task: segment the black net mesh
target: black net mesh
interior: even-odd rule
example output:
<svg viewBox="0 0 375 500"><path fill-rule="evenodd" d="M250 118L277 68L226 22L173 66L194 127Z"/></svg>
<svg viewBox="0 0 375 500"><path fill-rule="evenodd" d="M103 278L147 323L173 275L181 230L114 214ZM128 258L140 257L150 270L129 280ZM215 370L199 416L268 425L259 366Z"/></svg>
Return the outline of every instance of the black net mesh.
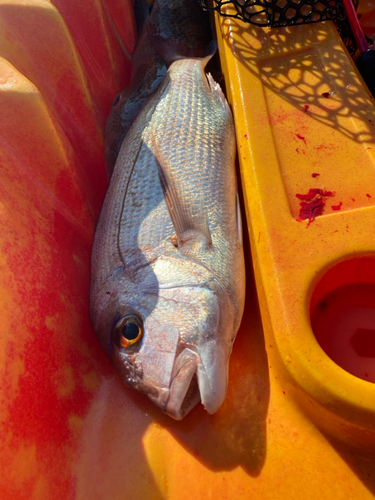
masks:
<svg viewBox="0 0 375 500"><path fill-rule="evenodd" d="M349 25L344 7L340 0L239 0L199 0L202 7L207 10L216 10L221 16L228 17L233 17L261 27L278 27L311 23L315 23L327 20L333 21L350 53L353 55L357 48L355 40ZM228 13L226 9L229 4L235 9ZM353 4L357 9L358 0L353 0Z"/></svg>

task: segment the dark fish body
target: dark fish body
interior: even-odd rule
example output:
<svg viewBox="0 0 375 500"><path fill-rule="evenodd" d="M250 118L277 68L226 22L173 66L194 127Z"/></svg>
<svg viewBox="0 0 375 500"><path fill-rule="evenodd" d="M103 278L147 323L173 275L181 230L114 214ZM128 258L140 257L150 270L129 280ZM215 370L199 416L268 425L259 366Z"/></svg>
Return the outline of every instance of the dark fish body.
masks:
<svg viewBox="0 0 375 500"><path fill-rule="evenodd" d="M151 13L147 27L151 42L160 55L168 64L177 59L183 57L204 57L208 55L208 48L212 38L209 15L208 12L203 11L201 7L196 0L156 0Z"/></svg>
<svg viewBox="0 0 375 500"><path fill-rule="evenodd" d="M141 33L147 20L149 16L150 7L149 6L146 0L134 0L134 12L137 28L138 34Z"/></svg>
<svg viewBox="0 0 375 500"><path fill-rule="evenodd" d="M160 409L176 419L181 419L201 400L209 413L214 413L222 404L227 390L229 358L243 312L245 287L241 227L236 190L234 125L227 103L218 85L204 73L205 60L187 59L174 62L155 93L144 104L123 142L98 222L93 249L90 301L90 316L99 341L125 383L148 396Z"/></svg>

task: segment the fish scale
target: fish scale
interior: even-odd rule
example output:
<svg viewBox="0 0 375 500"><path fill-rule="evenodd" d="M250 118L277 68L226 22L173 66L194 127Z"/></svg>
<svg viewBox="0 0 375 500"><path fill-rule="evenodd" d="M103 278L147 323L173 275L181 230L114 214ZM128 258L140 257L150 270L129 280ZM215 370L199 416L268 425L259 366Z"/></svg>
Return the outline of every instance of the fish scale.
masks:
<svg viewBox="0 0 375 500"><path fill-rule="evenodd" d="M169 163L173 177L179 179L179 188L182 198L192 200L199 198L202 203L197 207L206 211L215 249L226 250L226 259L230 259L232 254L228 246L233 238L228 238L228 227L237 228L234 210L228 210L228 205L232 203L234 209L236 185L233 164L235 144L232 120L228 118L228 112L215 93L208 91L209 87L199 60L184 60L175 62L173 70L177 75L173 80L173 88L164 96L153 117L153 127L162 140L161 152L165 161ZM227 278L223 268L223 260L218 261L209 253L200 256L201 260L215 269L220 266L218 270L220 275ZM184 178L190 178L192 182L184 182ZM169 144L177 145L170 150ZM224 166L216 169L215 165ZM183 121L184 127L180 128Z"/></svg>

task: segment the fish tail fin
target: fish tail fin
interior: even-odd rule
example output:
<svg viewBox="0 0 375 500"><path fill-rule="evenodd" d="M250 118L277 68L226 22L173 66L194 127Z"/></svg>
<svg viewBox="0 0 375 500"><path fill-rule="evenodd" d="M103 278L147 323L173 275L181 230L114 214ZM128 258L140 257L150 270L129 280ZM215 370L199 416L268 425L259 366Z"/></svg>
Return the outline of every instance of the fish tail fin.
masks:
<svg viewBox="0 0 375 500"><path fill-rule="evenodd" d="M204 48L191 48L181 41L163 37L156 29L151 22L147 22L147 27L148 35L151 43L156 51L165 62L168 67L174 62L181 59L194 58L207 59L207 63L215 53L217 49L217 43L213 40Z"/></svg>
<svg viewBox="0 0 375 500"><path fill-rule="evenodd" d="M146 0L134 0L134 11L136 22L137 27L138 35L139 36L143 29L150 14L149 9L149 7Z"/></svg>

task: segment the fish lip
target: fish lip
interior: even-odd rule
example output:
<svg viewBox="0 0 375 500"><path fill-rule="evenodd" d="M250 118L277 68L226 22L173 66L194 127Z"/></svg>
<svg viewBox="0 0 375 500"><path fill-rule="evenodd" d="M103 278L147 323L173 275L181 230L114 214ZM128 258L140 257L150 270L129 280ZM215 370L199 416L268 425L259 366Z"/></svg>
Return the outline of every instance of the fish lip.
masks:
<svg viewBox="0 0 375 500"><path fill-rule="evenodd" d="M199 355L189 348L185 348L176 359L172 375L169 393L169 397L166 405L165 412L170 416L176 420L180 420L198 404L201 398L196 375L199 361Z"/></svg>
<svg viewBox="0 0 375 500"><path fill-rule="evenodd" d="M169 390L169 396L164 410L168 415L177 420L181 420L186 414L190 412L197 403L201 401L204 407L209 414L215 413L222 404L226 396L228 380L228 355L224 346L214 343L209 342L202 345L185 347L175 360L173 368Z"/></svg>

